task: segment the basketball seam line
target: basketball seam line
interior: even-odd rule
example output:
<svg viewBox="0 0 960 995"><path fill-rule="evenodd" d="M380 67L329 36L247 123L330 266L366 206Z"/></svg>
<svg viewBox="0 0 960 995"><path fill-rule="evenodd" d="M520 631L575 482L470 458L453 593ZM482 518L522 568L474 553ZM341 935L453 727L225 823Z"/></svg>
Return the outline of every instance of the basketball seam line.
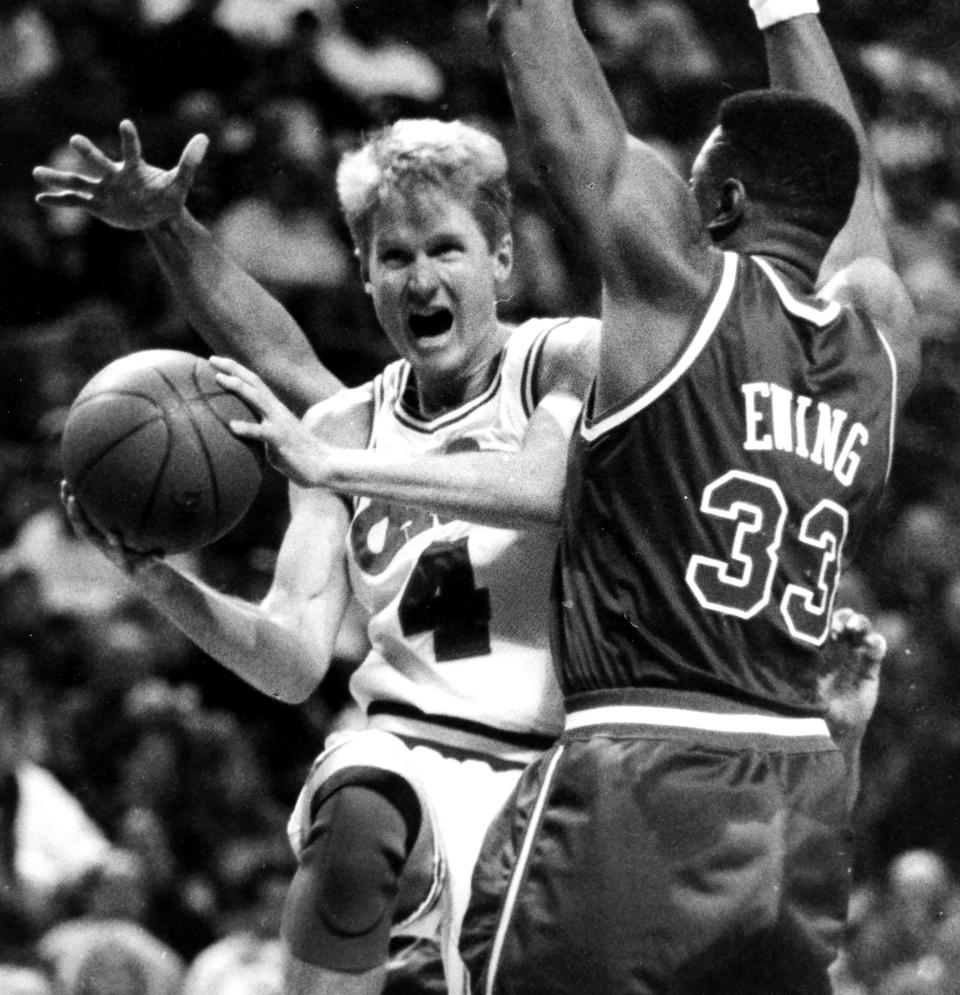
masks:
<svg viewBox="0 0 960 995"><path fill-rule="evenodd" d="M148 393L136 390L119 388L111 388L103 390L99 390L86 397L79 397L73 402L72 409L81 408L94 401L117 397L129 397L147 401L152 404L162 413L161 407L153 396Z"/></svg>
<svg viewBox="0 0 960 995"><path fill-rule="evenodd" d="M210 521L215 525L220 522L221 500L219 484L210 452L206 439L199 428L192 409L186 399L177 392L183 401L189 422L193 430L206 466L207 476L210 486L213 505ZM222 420L209 404L207 397L204 393L199 378L199 372L202 360L198 357L197 361L192 368L190 376L195 388L197 398L210 408L219 423L223 424ZM206 532L204 545L212 541L209 527Z"/></svg>
<svg viewBox="0 0 960 995"><path fill-rule="evenodd" d="M158 409L157 413L147 418L142 422L132 428L122 436L118 437L111 441L109 445L99 452L93 461L89 463L75 481L75 488L77 495L81 494L85 482L90 474L94 471L104 458L111 454L116 448L122 445L139 432L156 421L164 421L162 409Z"/></svg>

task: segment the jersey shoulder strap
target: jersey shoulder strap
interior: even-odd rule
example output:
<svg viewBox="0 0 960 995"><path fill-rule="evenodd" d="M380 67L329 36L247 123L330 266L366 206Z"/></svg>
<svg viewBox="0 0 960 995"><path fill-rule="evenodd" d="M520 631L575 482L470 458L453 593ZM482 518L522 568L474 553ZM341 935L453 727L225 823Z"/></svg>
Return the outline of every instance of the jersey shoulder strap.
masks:
<svg viewBox="0 0 960 995"><path fill-rule="evenodd" d="M539 368L545 342L552 331L563 325L586 319L561 317L557 318L536 318L527 320L516 328L508 341L502 372L505 391L508 397L517 399L523 418L528 419L541 399L537 389Z"/></svg>

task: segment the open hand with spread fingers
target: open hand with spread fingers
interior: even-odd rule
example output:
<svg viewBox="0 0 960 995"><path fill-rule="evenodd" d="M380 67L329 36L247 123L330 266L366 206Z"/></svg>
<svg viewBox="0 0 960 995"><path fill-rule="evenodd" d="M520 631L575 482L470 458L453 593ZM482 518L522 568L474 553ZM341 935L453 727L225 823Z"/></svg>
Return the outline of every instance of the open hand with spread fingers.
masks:
<svg viewBox="0 0 960 995"><path fill-rule="evenodd" d="M98 146L81 134L70 138L70 147L81 157L86 173L69 172L38 165L33 171L33 177L43 189L35 198L42 206L80 208L113 227L129 230L144 230L176 217L183 209L198 168L206 153L209 141L205 134L194 135L184 148L177 164L173 169L165 170L144 162L138 131L131 120L123 120L119 127L122 159L118 162L111 160Z"/></svg>
<svg viewBox="0 0 960 995"><path fill-rule="evenodd" d="M239 437L264 443L267 460L278 470L296 484L303 487L322 486L326 481L327 455L330 448L310 431L266 385L258 375L235 361L224 357L211 357L210 362L216 371L217 381L245 401L259 416L260 422L230 421L230 429Z"/></svg>
<svg viewBox="0 0 960 995"><path fill-rule="evenodd" d="M826 718L835 739L852 736L861 737L877 703L881 664L886 653L886 641L882 633L876 630L868 617L850 608L835 609L831 621L831 632L823 651L823 664L818 681L819 692L828 709Z"/></svg>

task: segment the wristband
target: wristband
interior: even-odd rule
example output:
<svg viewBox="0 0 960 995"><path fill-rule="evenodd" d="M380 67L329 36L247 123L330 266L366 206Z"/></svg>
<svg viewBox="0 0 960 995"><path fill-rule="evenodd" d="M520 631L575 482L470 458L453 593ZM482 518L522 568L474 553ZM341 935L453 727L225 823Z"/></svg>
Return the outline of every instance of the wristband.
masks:
<svg viewBox="0 0 960 995"><path fill-rule="evenodd" d="M819 14L819 7L818 0L749 0L750 6L754 13L759 30L764 30L778 23L806 14Z"/></svg>

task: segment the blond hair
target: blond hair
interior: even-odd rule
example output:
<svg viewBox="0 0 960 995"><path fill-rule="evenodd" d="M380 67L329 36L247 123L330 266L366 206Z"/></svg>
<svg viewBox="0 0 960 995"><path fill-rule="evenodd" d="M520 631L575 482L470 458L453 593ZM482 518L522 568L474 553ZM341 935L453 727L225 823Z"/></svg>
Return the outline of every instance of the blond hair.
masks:
<svg viewBox="0 0 960 995"><path fill-rule="evenodd" d="M439 190L462 202L471 210L490 248L494 248L510 226L511 195L507 177L507 160L502 144L490 134L460 121L445 122L435 119L401 119L375 133L358 149L343 156L337 171L337 191L340 204L356 248L363 254L368 249L375 212L394 194L406 196L429 190Z"/></svg>

